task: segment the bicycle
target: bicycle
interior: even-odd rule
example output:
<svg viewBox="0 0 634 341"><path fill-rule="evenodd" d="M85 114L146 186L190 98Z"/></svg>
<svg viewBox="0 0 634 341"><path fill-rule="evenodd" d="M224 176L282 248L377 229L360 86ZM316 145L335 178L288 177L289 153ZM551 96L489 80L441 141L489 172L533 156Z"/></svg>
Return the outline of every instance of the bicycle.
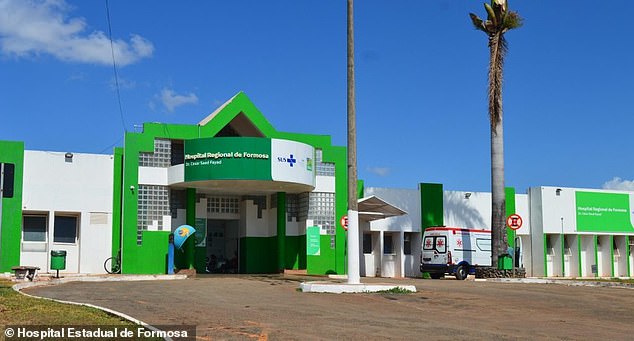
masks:
<svg viewBox="0 0 634 341"><path fill-rule="evenodd" d="M121 271L121 250L117 251L117 256L107 258L104 263L104 267L105 271L109 274L119 274Z"/></svg>

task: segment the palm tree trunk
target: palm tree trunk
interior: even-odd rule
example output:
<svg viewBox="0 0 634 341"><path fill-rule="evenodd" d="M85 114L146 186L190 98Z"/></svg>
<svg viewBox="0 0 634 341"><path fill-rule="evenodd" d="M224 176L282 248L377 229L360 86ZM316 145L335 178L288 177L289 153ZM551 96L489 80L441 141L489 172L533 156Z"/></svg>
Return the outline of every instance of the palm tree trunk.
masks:
<svg viewBox="0 0 634 341"><path fill-rule="evenodd" d="M492 267L498 267L498 261L499 257L507 252L508 245L506 234L505 188L504 169L503 117L502 104L502 89L503 63L506 46L502 33L497 33L489 37L490 57L489 80L489 109L491 128L491 168L492 214L491 226L492 232Z"/></svg>
<svg viewBox="0 0 634 341"><path fill-rule="evenodd" d="M348 271L348 284L360 284L359 242L357 184L357 161L356 128L355 89L354 66L354 11L353 0L347 0L347 105L348 127L348 144L347 148L348 156L348 220L347 243Z"/></svg>
<svg viewBox="0 0 634 341"><path fill-rule="evenodd" d="M504 155L503 132L502 120L500 120L495 129L491 131L491 176L492 198L492 236L493 240L492 255L492 266L498 267L498 257L506 253L508 248L507 244L506 231L505 225L506 221L504 181Z"/></svg>

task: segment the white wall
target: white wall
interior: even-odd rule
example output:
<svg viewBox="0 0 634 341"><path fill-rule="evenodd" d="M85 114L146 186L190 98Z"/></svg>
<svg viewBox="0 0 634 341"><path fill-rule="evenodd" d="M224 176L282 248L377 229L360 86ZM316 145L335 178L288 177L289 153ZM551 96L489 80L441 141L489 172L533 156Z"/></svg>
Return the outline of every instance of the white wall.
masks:
<svg viewBox="0 0 634 341"><path fill-rule="evenodd" d="M576 233L576 209L575 205L576 201L575 196L576 189L572 188L548 187L538 187L541 192L543 233ZM560 189L558 196L557 189Z"/></svg>
<svg viewBox="0 0 634 341"><path fill-rule="evenodd" d="M371 222L371 230L376 231L396 231L421 232L421 213L420 194L418 190L404 189L398 189L371 187L366 187L364 195L366 197L374 195L392 205L399 208L407 213L406 215L378 220Z"/></svg>
<svg viewBox="0 0 634 341"><path fill-rule="evenodd" d="M483 229L490 230L491 222L491 193L475 192L453 191L444 191L443 195L444 221L445 226L466 228ZM466 193L470 193L467 198Z"/></svg>
<svg viewBox="0 0 634 341"><path fill-rule="evenodd" d="M531 229L531 239L530 244L531 248L530 257L530 267L526 268L527 272L527 276L545 276L545 271L544 267L545 257L544 252L545 252L543 228L542 207L542 193L541 188L529 188L528 192L530 213L529 218Z"/></svg>
<svg viewBox="0 0 634 341"><path fill-rule="evenodd" d="M48 214L48 240L45 251L31 251L34 245L22 242L21 263L25 265L36 265L44 270L50 267L50 250L58 249L67 250L66 270L60 272L104 273L103 263L111 254L111 241L113 189L113 157L108 155L73 153L72 162L67 162L64 152L25 151L24 164L23 213L39 212ZM54 225L55 214L69 214L78 216L78 225L77 242L73 244L53 243Z"/></svg>
<svg viewBox="0 0 634 341"><path fill-rule="evenodd" d="M160 167L138 167L138 184L168 186L168 168Z"/></svg>
<svg viewBox="0 0 634 341"><path fill-rule="evenodd" d="M576 191L604 193L621 193L628 194L630 198L630 208L634 207L634 193L621 191L573 188L544 186L533 189L541 191L543 228L544 233L572 233L576 233L576 220L577 216L576 207ZM634 222L634 213L630 217L631 221Z"/></svg>
<svg viewBox="0 0 634 341"><path fill-rule="evenodd" d="M269 237L277 235L277 227L276 223L271 223L272 221L276 221L276 217L271 215L271 210L265 209L262 210L262 218L258 218L258 207L253 202L253 200L245 200L241 206L241 213L240 224L246 224L244 227L247 234L240 234L241 237L245 236L250 237Z"/></svg>
<svg viewBox="0 0 634 341"><path fill-rule="evenodd" d="M521 216L523 222L521 227L516 231L516 235L522 235L526 236L530 235L531 226L530 221L530 207L529 198L528 194L516 194L515 199L516 213Z"/></svg>
<svg viewBox="0 0 634 341"><path fill-rule="evenodd" d="M316 175L315 187L314 192L335 193L335 177L331 176L322 176L318 175L317 177Z"/></svg>
<svg viewBox="0 0 634 341"><path fill-rule="evenodd" d="M401 277L408 276L417 277L421 275L419 269L421 246L420 242L421 224L421 215L420 192L416 189L401 189L366 187L364 196L368 197L373 195L406 212L406 215L371 221L368 228L372 232L373 242L373 254L364 256L366 267L366 274L373 277L378 269L382 277ZM383 238L386 233L392 235L394 254L383 254ZM404 255L404 232L413 232L410 255Z"/></svg>

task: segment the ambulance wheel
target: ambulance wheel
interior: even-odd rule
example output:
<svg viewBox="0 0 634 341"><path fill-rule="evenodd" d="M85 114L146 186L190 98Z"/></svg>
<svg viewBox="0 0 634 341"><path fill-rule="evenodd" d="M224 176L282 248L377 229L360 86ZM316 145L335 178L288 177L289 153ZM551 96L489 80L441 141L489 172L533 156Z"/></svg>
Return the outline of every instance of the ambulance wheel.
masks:
<svg viewBox="0 0 634 341"><path fill-rule="evenodd" d="M467 266L463 265L459 265L456 269L455 274L456 279L459 280L464 280L467 278L468 274L468 270Z"/></svg>
<svg viewBox="0 0 634 341"><path fill-rule="evenodd" d="M430 273L430 277L433 279L440 279L444 277L444 274L438 273Z"/></svg>

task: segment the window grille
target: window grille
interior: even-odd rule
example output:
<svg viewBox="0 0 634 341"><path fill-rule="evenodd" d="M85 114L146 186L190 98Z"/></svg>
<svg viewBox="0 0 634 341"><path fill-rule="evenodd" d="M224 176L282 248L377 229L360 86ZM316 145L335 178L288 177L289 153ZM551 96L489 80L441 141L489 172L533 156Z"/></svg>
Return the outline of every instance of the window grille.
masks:
<svg viewBox="0 0 634 341"><path fill-rule="evenodd" d="M178 209L186 209L186 191L182 190L172 189L170 192L170 211L172 218L176 219L178 217L177 214Z"/></svg>
<svg viewBox="0 0 634 341"><path fill-rule="evenodd" d="M309 195L308 219L311 219L315 225L319 225L326 229L329 235L334 235L336 231L335 218L335 193L311 192Z"/></svg>
<svg viewBox="0 0 634 341"><path fill-rule="evenodd" d="M226 213L237 214L239 213L240 201L239 197L219 196L207 196L207 213Z"/></svg>
<svg viewBox="0 0 634 341"><path fill-rule="evenodd" d="M299 221L299 196L296 194L287 194L286 197L286 209L287 221L290 222L294 219L295 221Z"/></svg>
<svg viewBox="0 0 634 341"><path fill-rule="evenodd" d="M162 230L163 226L163 216L170 216L170 210L169 189L167 186L151 185L138 185L138 203L137 226L137 244L141 244L142 231L148 230L148 226L152 225L156 220L158 225L158 230Z"/></svg>
<svg viewBox="0 0 634 341"><path fill-rule="evenodd" d="M323 176L335 176L335 164L333 163L323 162L323 151L320 149L316 149L316 154L315 152L316 158L316 175Z"/></svg>
<svg viewBox="0 0 634 341"><path fill-rule="evenodd" d="M161 167L163 168L171 166L171 141L168 139L160 139L158 138L154 140L154 152L139 152L139 167Z"/></svg>

